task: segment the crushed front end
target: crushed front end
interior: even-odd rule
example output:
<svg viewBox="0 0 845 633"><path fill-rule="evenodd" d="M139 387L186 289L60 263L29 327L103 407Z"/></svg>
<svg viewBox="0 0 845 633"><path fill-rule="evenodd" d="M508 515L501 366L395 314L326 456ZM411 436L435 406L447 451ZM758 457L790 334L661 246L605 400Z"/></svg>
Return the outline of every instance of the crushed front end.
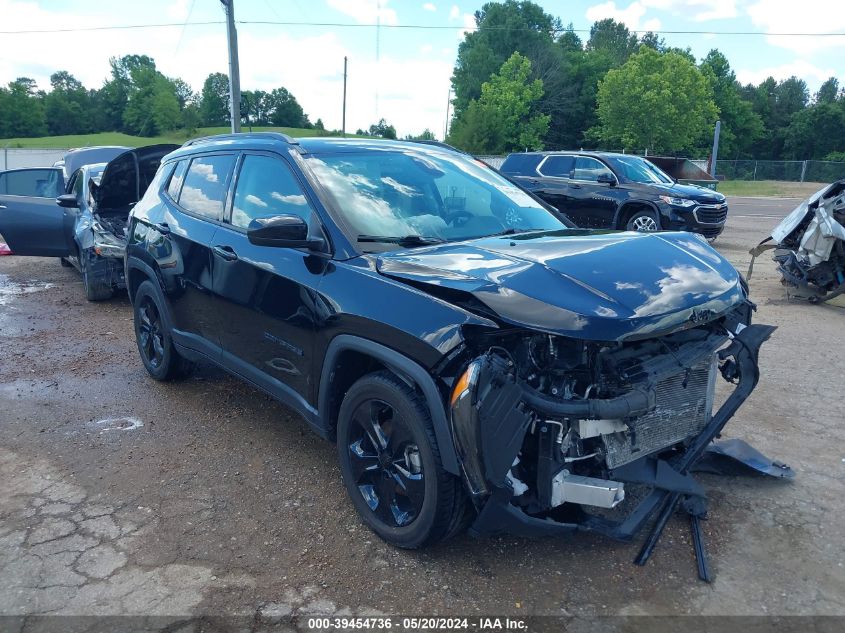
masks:
<svg viewBox="0 0 845 633"><path fill-rule="evenodd" d="M750 393L758 380L757 352L774 327L749 324L752 305L746 301L706 322L689 322L680 329L661 336L622 342L585 341L516 329L480 335L472 343L476 356L464 359L455 375L450 401L452 429L467 485L479 515L471 529L478 534L505 532L526 535L552 534L577 529L594 531L628 541L669 496L681 494L688 504L704 506L704 492L690 475L690 469ZM724 379L735 384L732 394L713 412L716 379ZM639 499L625 498L635 488Z"/></svg>

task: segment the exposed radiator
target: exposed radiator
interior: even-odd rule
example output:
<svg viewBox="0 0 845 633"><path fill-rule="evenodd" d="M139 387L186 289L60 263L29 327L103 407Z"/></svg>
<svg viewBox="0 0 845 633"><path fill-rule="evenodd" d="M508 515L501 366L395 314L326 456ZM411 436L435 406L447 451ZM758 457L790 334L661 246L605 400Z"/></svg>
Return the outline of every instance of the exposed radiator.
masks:
<svg viewBox="0 0 845 633"><path fill-rule="evenodd" d="M707 357L691 369L688 376L685 371L656 383L656 406L654 410L638 418L629 425L633 431L619 432L603 436L608 467L612 468L625 464L699 434L711 417L715 385L716 363L715 354Z"/></svg>

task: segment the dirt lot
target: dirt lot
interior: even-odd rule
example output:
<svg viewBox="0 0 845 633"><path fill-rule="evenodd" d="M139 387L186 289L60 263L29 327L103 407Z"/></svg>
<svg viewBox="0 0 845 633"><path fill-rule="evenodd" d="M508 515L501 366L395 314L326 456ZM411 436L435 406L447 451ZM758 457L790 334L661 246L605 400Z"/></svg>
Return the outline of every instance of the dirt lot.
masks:
<svg viewBox="0 0 845 633"><path fill-rule="evenodd" d="M137 357L126 297L95 305L84 300L78 275L51 259L0 258L0 584L1 614L135 614L180 616L234 614L273 617L313 613L479 614L814 614L845 615L845 411L842 382L844 309L789 301L768 258L758 262L750 287L759 307L757 320L780 327L761 353L763 379L726 434L747 439L766 453L789 463L798 474L793 483L758 478L702 477L712 499L706 535L716 580L711 586L697 580L686 520L675 517L646 568L631 565L640 543L621 544L590 535L535 541L506 538L476 540L464 535L427 552L404 552L385 545L359 522L340 482L334 447L313 435L282 406L215 369L203 368L187 382L160 385L147 377ZM733 216L717 247L743 270L748 266L747 252L777 221L765 212Z"/></svg>

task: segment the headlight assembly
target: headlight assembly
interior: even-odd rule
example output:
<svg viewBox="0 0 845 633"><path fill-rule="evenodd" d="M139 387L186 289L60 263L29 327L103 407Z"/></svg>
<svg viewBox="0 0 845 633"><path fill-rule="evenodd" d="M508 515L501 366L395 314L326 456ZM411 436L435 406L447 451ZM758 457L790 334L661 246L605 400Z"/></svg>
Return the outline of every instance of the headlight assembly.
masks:
<svg viewBox="0 0 845 633"><path fill-rule="evenodd" d="M660 199L670 205L675 206L687 208L693 206L697 203L695 201L690 199L667 196L662 196L661 194Z"/></svg>

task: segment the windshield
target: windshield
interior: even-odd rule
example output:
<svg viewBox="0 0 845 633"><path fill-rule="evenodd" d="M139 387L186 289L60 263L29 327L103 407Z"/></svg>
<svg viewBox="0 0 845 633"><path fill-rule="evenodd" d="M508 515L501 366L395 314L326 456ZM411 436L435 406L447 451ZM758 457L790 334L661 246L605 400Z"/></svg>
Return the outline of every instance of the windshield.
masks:
<svg viewBox="0 0 845 633"><path fill-rule="evenodd" d="M674 182L666 173L652 163L642 158L632 156L630 157L613 157L608 159L614 166L629 181L640 183L655 183L670 184Z"/></svg>
<svg viewBox="0 0 845 633"><path fill-rule="evenodd" d="M322 154L309 158L308 163L321 183L330 194L345 223L359 242L390 244L377 238L393 238L391 247L422 245L429 242L462 240L509 232L562 229L568 226L539 202L491 169L471 158L456 153L415 151L390 148L385 150L370 149L365 152Z"/></svg>

